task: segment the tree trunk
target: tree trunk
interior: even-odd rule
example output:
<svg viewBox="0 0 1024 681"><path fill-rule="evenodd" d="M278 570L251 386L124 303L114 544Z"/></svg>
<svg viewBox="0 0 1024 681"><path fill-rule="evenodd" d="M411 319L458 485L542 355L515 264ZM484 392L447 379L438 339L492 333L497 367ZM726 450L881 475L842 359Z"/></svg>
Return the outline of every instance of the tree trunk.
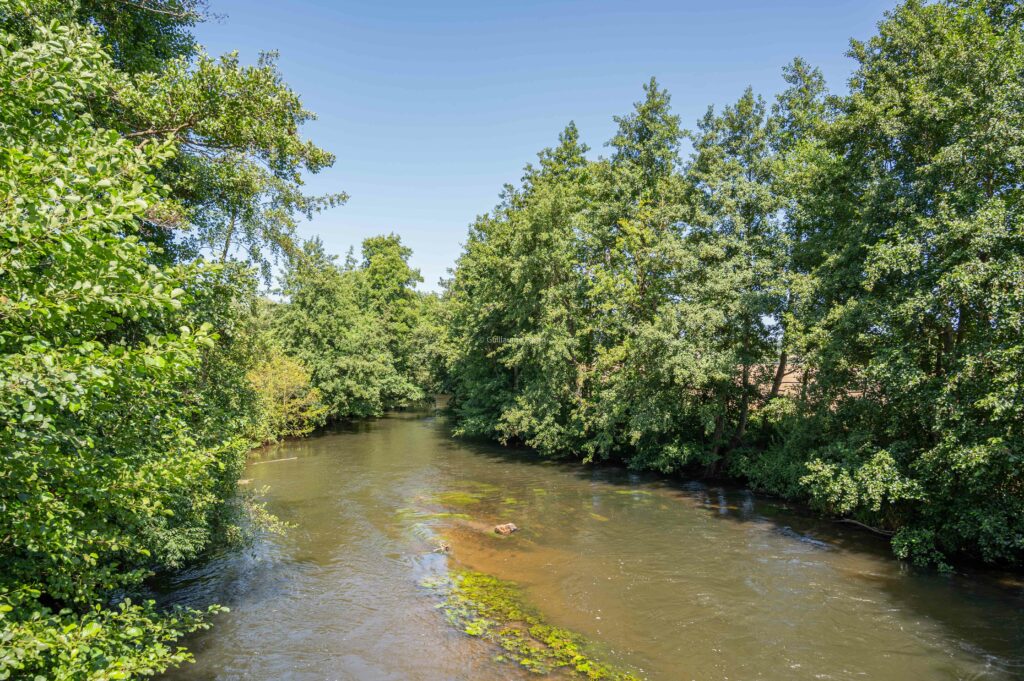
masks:
<svg viewBox="0 0 1024 681"><path fill-rule="evenodd" d="M721 393L718 400L719 404L719 412L715 419L715 428L711 438L711 442L714 448L714 453L717 455L720 450L720 444L725 430L726 403L725 394Z"/></svg>
<svg viewBox="0 0 1024 681"><path fill-rule="evenodd" d="M222 250L220 261L222 264L226 262L229 252L232 237L235 226L235 215L232 214L227 233L226 233L224 246Z"/></svg>
<svg viewBox="0 0 1024 681"><path fill-rule="evenodd" d="M727 405L724 392L719 395L719 412L715 419L715 428L711 438L713 458L704 466L704 477L710 478L716 476L721 458L721 454L723 450L722 439L724 434L726 417L726 405Z"/></svg>
<svg viewBox="0 0 1024 681"><path fill-rule="evenodd" d="M780 389L785 376L788 362L788 353L785 349L780 354L777 369L775 373L769 399L773 399L779 396Z"/></svg>
<svg viewBox="0 0 1024 681"><path fill-rule="evenodd" d="M943 329L941 329L939 336L939 345L937 352L934 375L939 376L946 372L951 364L951 360L954 350L954 331L951 323L947 323Z"/></svg>
<svg viewBox="0 0 1024 681"><path fill-rule="evenodd" d="M750 366L744 363L742 373L742 395L739 419L736 430L730 444L730 448L738 446L743 438L747 424L749 412L749 407L750 387L749 383L750 373Z"/></svg>

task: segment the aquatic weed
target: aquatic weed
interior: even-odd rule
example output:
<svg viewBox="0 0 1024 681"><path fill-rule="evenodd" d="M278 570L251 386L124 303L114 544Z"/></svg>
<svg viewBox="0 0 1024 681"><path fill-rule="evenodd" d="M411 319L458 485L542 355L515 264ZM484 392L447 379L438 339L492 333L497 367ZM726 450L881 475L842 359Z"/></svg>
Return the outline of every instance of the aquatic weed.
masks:
<svg viewBox="0 0 1024 681"><path fill-rule="evenodd" d="M498 656L498 660L509 659L534 673L545 674L558 670L567 671L595 680L620 681L638 681L637 677L599 662L588 655L585 640L576 633L547 624L539 615L524 604L516 586L491 576L473 571L458 571L445 578L434 578L421 583L426 587L436 591L443 599L439 606L449 623L468 635L481 638L498 644L506 653Z"/></svg>
<svg viewBox="0 0 1024 681"><path fill-rule="evenodd" d="M478 492L452 491L446 491L434 495L429 498L440 505L449 506L465 506L480 503L484 495Z"/></svg>
<svg viewBox="0 0 1024 681"><path fill-rule="evenodd" d="M396 516L402 520L436 520L459 519L471 519L470 515L464 513L448 512L433 512L420 509L419 508L401 508L396 511Z"/></svg>

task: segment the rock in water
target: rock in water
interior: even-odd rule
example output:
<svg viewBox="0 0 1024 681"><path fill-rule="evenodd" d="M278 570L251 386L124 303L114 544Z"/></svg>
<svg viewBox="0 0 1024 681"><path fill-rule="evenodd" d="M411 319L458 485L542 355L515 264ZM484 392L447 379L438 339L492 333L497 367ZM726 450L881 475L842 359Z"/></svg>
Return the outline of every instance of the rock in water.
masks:
<svg viewBox="0 0 1024 681"><path fill-rule="evenodd" d="M494 531L498 534L505 535L509 535L518 530L519 528L513 523L506 523L495 526Z"/></svg>

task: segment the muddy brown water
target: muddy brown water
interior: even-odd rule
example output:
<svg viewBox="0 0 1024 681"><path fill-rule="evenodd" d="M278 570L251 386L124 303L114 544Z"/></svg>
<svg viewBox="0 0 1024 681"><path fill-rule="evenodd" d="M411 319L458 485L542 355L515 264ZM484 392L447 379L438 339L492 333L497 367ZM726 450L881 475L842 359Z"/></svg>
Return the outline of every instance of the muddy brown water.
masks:
<svg viewBox="0 0 1024 681"><path fill-rule="evenodd" d="M650 680L843 679L891 680L1024 678L1024 584L1018 578L989 573L946 576L912 571L891 558L883 541L861 531L812 518L738 488L688 484L622 470L555 463L496 447L452 440L442 417L394 415L340 431L277 446L254 454L246 475L255 489L265 487L269 510L297 526L283 536L268 536L172 580L166 601L193 605L220 602L232 610L215 618L215 628L187 639L198 661L164 677L169 680L364 680L511 679L536 677L495 659L497 651L487 643L453 630L437 609L437 600L420 583L455 566L481 571L519 584L526 599L552 623L589 637L596 656ZM508 538L487 531L497 522L514 522L522 529ZM441 540L450 544L451 553L433 551Z"/></svg>

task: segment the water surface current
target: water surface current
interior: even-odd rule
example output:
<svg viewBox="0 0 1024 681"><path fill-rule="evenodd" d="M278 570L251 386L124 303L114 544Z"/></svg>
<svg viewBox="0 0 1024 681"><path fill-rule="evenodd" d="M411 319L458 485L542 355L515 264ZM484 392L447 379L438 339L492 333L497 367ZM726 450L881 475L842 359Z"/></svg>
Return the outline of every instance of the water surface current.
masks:
<svg viewBox="0 0 1024 681"><path fill-rule="evenodd" d="M246 472L247 486L265 490L269 511L297 526L281 536L271 535L175 578L169 589L169 601L199 606L218 601L232 610L215 618L215 628L187 640L198 660L165 678L209 680L361 680L516 679L537 677L496 658L495 646L450 627L423 581L455 568L474 569L518 584L525 600L553 624L582 634L597 658L651 680L735 680L868 679L879 681L1024 678L1024 584L1013 577L990 574L939 575L913 571L891 558L884 540L854 528L816 519L739 488L680 482L609 467L589 467L546 461L525 453L451 439L443 418L401 414L256 452ZM507 538L490 531L499 522L513 522L522 529Z"/></svg>

